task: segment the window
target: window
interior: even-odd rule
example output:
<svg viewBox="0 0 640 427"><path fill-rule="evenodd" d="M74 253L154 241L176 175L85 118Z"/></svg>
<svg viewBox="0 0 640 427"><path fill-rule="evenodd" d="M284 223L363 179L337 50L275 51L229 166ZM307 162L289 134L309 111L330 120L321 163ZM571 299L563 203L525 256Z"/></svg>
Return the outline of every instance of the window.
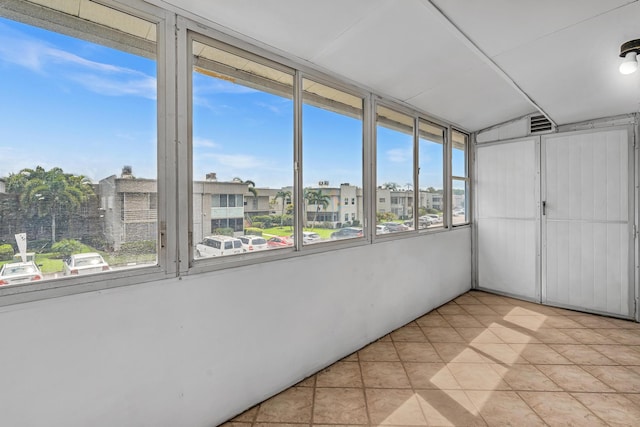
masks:
<svg viewBox="0 0 640 427"><path fill-rule="evenodd" d="M346 222L350 213L356 213L355 208L348 204L349 198L353 198L362 189L363 163L363 99L309 79L303 79L302 140L303 138L303 183L304 187L306 220L304 231L317 232L323 240L329 240L333 229L338 227L340 218L344 216ZM362 237L363 233L345 236L349 238ZM313 242L304 239L302 244L308 244ZM363 218L356 217L359 223L363 223ZM344 183L332 187L331 183ZM321 186L311 185L320 182ZM338 202L344 200L343 205Z"/></svg>
<svg viewBox="0 0 640 427"><path fill-rule="evenodd" d="M418 208L419 212L418 225L420 229L442 228L444 223L443 216L442 196L444 193L444 149L446 129L442 127L420 119L419 124L419 183Z"/></svg>
<svg viewBox="0 0 640 427"><path fill-rule="evenodd" d="M267 209L266 216L256 212L263 198L265 207L275 198L283 201L291 197L290 189L293 184L293 75L282 67L226 45L195 37L192 41L192 107L193 239L195 245L208 236L239 236L244 234L247 226L262 228L264 232L274 236L289 236L293 233L291 215L286 213L286 205L281 208L279 218L271 218ZM243 251L229 251L223 255L243 254ZM201 251L199 257L194 249L195 258L206 258ZM245 206L244 194L252 202ZM210 223L203 221L209 214L211 219ZM213 203L209 206L205 203L209 198Z"/></svg>
<svg viewBox="0 0 640 427"><path fill-rule="evenodd" d="M45 285L50 280L79 273L69 268L73 255L81 252L96 253L94 260L102 257L108 265L96 271L131 273L130 267L158 265L157 232L157 106L156 23L95 3L91 5L92 13L85 17L82 11L72 14L53 9L64 2L43 2L47 7L26 3L4 2L0 7L0 94L0 120L3 154L0 160L0 176L6 185L0 205L0 240L11 244L16 253L35 252L35 263L41 266L43 280L36 285Z"/></svg>
<svg viewBox="0 0 640 427"><path fill-rule="evenodd" d="M404 222L411 222L413 218L413 210L407 203L406 197L399 194L403 191L412 191L414 179L414 141L414 118L383 106L378 106L376 117L376 163L378 203L376 209L376 219L378 224L384 224L392 232L410 231L411 227L404 225ZM389 205L384 202L388 197L391 202ZM377 227L377 234L381 234L381 227Z"/></svg>
<svg viewBox="0 0 640 427"><path fill-rule="evenodd" d="M451 211L452 209L452 224L455 225L465 224L469 222L468 203L468 189L469 185L467 152L468 142L468 135L455 130L452 133L452 150L451 154L452 184Z"/></svg>

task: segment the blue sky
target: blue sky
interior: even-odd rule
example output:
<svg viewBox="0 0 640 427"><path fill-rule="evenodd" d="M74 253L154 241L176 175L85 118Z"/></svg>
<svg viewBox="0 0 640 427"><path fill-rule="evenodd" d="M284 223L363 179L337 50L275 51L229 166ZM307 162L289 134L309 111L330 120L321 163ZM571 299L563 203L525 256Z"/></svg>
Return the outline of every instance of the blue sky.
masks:
<svg viewBox="0 0 640 427"><path fill-rule="evenodd" d="M156 63L152 60L0 18L0 93L5 102L0 102L0 177L27 168L61 166L66 172L85 175L95 181L120 172L123 165L132 165L135 177L156 178ZM289 99L258 91L194 72L193 93L194 115L194 179L203 179L207 172L217 172L219 180L224 181L238 177L255 181L257 186L277 188L293 185L293 101ZM304 186L311 186L322 180L328 180L332 186L345 182L357 185L362 183L361 121L306 105L303 110L304 164ZM408 136L381 128L380 133L384 138L378 153L380 183L393 181L404 187L411 180L411 142ZM442 176L441 153L437 144L421 144L421 155L421 186L441 187Z"/></svg>

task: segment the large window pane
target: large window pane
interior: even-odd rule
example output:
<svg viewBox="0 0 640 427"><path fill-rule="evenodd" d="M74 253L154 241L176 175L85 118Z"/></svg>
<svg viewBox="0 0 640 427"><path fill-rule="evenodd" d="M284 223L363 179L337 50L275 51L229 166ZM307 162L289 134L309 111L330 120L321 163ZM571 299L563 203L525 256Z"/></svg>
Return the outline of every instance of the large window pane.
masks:
<svg viewBox="0 0 640 427"><path fill-rule="evenodd" d="M414 225L413 219L414 209L413 175L414 155L413 145L414 121L412 117L395 111L382 106L378 106L376 115L377 177L376 214L377 224L376 235L399 232L412 230Z"/></svg>
<svg viewBox="0 0 640 427"><path fill-rule="evenodd" d="M452 212L452 224L456 225L468 223L469 219L468 215L468 190L469 182L467 161L468 135L454 130L452 134L452 204L451 208Z"/></svg>
<svg viewBox="0 0 640 427"><path fill-rule="evenodd" d="M362 169L363 139L363 99L309 80L303 79L303 179L305 190L305 226L302 244L309 244L324 240L337 240L363 237Z"/></svg>
<svg viewBox="0 0 640 427"><path fill-rule="evenodd" d="M242 254L293 246L293 222L291 200L293 178L293 76L223 46L216 46L193 40L192 107L193 135L193 214L194 256L200 258Z"/></svg>
<svg viewBox="0 0 640 427"><path fill-rule="evenodd" d="M47 30L36 26L36 20L27 17L28 25L0 17L0 126L2 133L0 145L0 239L4 244L0 285L12 285L63 277L106 272L157 263L157 179L156 24L92 2L89 8L80 8L76 15L65 16L65 22L74 37ZM13 274L22 261L33 262L32 274ZM36 7L45 14L60 13ZM79 38L86 32L92 43Z"/></svg>
<svg viewBox="0 0 640 427"><path fill-rule="evenodd" d="M444 146L446 129L420 119L419 124L419 211L418 226L422 229L443 227L444 198L443 172L444 160Z"/></svg>

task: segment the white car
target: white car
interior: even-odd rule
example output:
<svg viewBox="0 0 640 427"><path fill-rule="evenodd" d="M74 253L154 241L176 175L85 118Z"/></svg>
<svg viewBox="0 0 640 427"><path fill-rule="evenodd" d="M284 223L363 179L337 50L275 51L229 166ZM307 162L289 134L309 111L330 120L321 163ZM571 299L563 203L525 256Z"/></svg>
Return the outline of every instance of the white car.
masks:
<svg viewBox="0 0 640 427"><path fill-rule="evenodd" d="M268 249L267 240L260 236L248 235L237 237L241 240L244 251L250 252L259 251Z"/></svg>
<svg viewBox="0 0 640 427"><path fill-rule="evenodd" d="M377 225L376 226L376 234L386 234L390 233L390 232L389 228L384 225L379 225L381 224Z"/></svg>
<svg viewBox="0 0 640 427"><path fill-rule="evenodd" d="M309 244L316 243L321 241L321 236L318 234L314 232L310 232L304 231L303 234L303 244Z"/></svg>
<svg viewBox="0 0 640 427"><path fill-rule="evenodd" d="M43 275L37 265L32 261L26 262L8 263L4 265L0 271L0 285L11 285L34 282L43 279Z"/></svg>
<svg viewBox="0 0 640 427"><path fill-rule="evenodd" d="M202 242L196 245L195 256L197 258L202 258L240 254L245 252L242 241L240 239L223 235L214 235L205 237Z"/></svg>
<svg viewBox="0 0 640 427"><path fill-rule="evenodd" d="M443 222L442 217L439 216L435 214L427 214L426 216L430 218L431 218L432 225L433 224L437 223L441 223Z"/></svg>
<svg viewBox="0 0 640 427"><path fill-rule="evenodd" d="M64 260L63 265L65 276L91 274L110 271L111 269L107 262L103 258L99 253L81 253L79 254L73 254Z"/></svg>

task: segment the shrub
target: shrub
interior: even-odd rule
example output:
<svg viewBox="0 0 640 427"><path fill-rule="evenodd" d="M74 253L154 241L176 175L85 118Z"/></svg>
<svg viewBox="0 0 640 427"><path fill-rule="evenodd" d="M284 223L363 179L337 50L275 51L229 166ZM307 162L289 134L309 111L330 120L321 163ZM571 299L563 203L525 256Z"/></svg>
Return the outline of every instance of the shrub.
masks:
<svg viewBox="0 0 640 427"><path fill-rule="evenodd" d="M8 244L3 244L1 245L0 246L0 259L1 261L12 260L14 255L14 251L12 245Z"/></svg>
<svg viewBox="0 0 640 427"><path fill-rule="evenodd" d="M263 231L261 228L251 227L247 227L245 230L245 234L247 235L251 235L262 236Z"/></svg>
<svg viewBox="0 0 640 427"><path fill-rule="evenodd" d="M30 251L38 253L43 253L50 252L51 246L52 248L51 241L49 240L33 240L27 242L27 247Z"/></svg>
<svg viewBox="0 0 640 427"><path fill-rule="evenodd" d="M333 229L334 227L332 222L331 222L326 221L321 223L320 227L326 229Z"/></svg>
<svg viewBox="0 0 640 427"><path fill-rule="evenodd" d="M234 233L234 230L231 228L218 228L214 230L214 234L219 235L224 235L228 236L233 237Z"/></svg>
<svg viewBox="0 0 640 427"><path fill-rule="evenodd" d="M119 253L124 254L130 255L149 254L155 254L157 251L157 244L155 240L142 240L140 241L126 242L121 245Z"/></svg>
<svg viewBox="0 0 640 427"><path fill-rule="evenodd" d="M57 258L61 258L69 256L75 253L81 253L90 252L94 250L92 248L76 240L70 239L64 239L60 241L55 243L51 246L51 250L55 255L52 257Z"/></svg>
<svg viewBox="0 0 640 427"><path fill-rule="evenodd" d="M352 222L352 226L355 227L360 227L361 225L359 220L353 220Z"/></svg>
<svg viewBox="0 0 640 427"><path fill-rule="evenodd" d="M273 225L275 220L274 216L268 215L257 215L251 218L254 227L256 222L262 223L263 227L261 228L271 228Z"/></svg>

